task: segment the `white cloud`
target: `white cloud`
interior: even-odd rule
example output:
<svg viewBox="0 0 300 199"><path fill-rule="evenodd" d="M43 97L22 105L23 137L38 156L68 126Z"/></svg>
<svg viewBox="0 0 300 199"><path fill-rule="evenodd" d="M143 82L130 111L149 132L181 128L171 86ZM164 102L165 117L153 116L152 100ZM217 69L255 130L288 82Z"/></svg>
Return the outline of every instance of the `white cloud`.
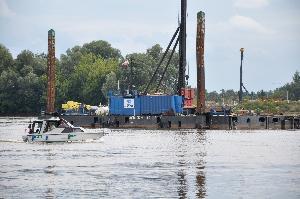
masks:
<svg viewBox="0 0 300 199"><path fill-rule="evenodd" d="M88 33L96 34L100 34L117 35L121 36L123 35L127 35L131 37L150 37L157 33L168 34L173 31L173 27L163 24L146 24L136 23L128 21L116 20L88 20L88 21L77 19L69 20L71 19L66 19L56 23L56 24L61 31L77 34L90 34Z"/></svg>
<svg viewBox="0 0 300 199"><path fill-rule="evenodd" d="M266 6L269 4L269 0L236 0L234 4L235 7L246 8L258 8Z"/></svg>
<svg viewBox="0 0 300 199"><path fill-rule="evenodd" d="M132 53L138 51L145 51L147 47L149 47L156 42L161 43L161 41L156 41L158 36L160 38L171 37L176 27L172 25L165 24L147 23L149 24L144 23L116 20L112 19L106 20L86 20L75 18L71 19L57 20L53 25L54 30L59 32L68 36L71 40L80 45L101 38L101 39L109 41L114 47L119 48L122 52L122 54Z"/></svg>
<svg viewBox="0 0 300 199"><path fill-rule="evenodd" d="M11 17L15 15L15 13L10 9L9 8L6 1L4 0L0 0L0 17Z"/></svg>
<svg viewBox="0 0 300 199"><path fill-rule="evenodd" d="M242 16L238 15L237 15L230 18L229 22L233 27L241 29L241 30L254 31L259 33L268 34L272 33L273 31L265 27L261 24L255 20L249 17Z"/></svg>

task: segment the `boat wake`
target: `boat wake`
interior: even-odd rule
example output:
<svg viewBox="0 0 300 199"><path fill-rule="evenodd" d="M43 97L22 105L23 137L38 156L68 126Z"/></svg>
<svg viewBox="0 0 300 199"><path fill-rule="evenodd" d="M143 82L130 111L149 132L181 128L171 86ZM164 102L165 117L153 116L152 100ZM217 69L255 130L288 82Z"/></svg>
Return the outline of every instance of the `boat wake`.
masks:
<svg viewBox="0 0 300 199"><path fill-rule="evenodd" d="M104 141L104 138L102 137L98 139L88 139L84 141L81 142L85 143L100 143Z"/></svg>
<svg viewBox="0 0 300 199"><path fill-rule="evenodd" d="M0 143L25 143L21 140L15 140L10 139L6 140L0 140Z"/></svg>
<svg viewBox="0 0 300 199"><path fill-rule="evenodd" d="M39 144L53 144L58 143L62 144L69 143L101 143L105 140L102 138L98 138L100 139L89 139L81 141L77 141L63 142L48 142L50 143L44 142L25 142L22 140L14 140L10 139L6 140L0 139L0 143L18 143Z"/></svg>

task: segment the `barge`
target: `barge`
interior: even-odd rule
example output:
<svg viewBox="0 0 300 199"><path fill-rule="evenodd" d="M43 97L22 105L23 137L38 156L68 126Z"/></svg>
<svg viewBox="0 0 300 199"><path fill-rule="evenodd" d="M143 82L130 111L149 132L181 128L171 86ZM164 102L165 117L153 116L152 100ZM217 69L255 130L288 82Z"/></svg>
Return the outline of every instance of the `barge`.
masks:
<svg viewBox="0 0 300 199"><path fill-rule="evenodd" d="M144 91L138 94L133 89L132 77L128 86L127 95L109 95L109 114L101 116L93 115L62 115L61 117L75 126L94 128L132 128L155 129L202 129L225 130L245 130L272 129L276 130L281 129L299 129L300 124L299 120L300 116L268 115L234 115L230 113L212 114L211 112L207 112L205 102L205 77L204 54L205 20L205 13L201 11L197 13L196 59L197 65L197 90L195 91L188 87L189 74L186 74L187 63L186 56L186 30L187 0L181 0L181 18L177 28L163 55L159 61L151 78ZM55 112L54 103L55 105L55 35L53 30L48 31L48 70L47 103L46 114L52 114ZM178 45L179 47L178 76L174 95L152 95L158 92L171 59ZM242 103L243 89L247 91L242 80L242 68L244 48L241 48L240 83L239 102ZM193 107L194 96L196 96L197 106ZM163 63L167 63L163 70L159 70ZM159 80L156 89L152 86ZM124 90L118 90L118 93L124 93ZM127 65L132 68L127 60ZM173 50L169 49L173 44ZM158 71L164 72L158 75ZM168 54L168 60L165 59Z"/></svg>
<svg viewBox="0 0 300 199"><path fill-rule="evenodd" d="M101 116L66 115L60 116L75 126L79 126L87 128L130 128L153 129L200 129L223 130L289 130L300 129L300 116L285 116L281 115L275 116L256 116L216 115L212 115L208 113L203 115L189 115L167 116L162 115L160 116L113 116L115 115Z"/></svg>

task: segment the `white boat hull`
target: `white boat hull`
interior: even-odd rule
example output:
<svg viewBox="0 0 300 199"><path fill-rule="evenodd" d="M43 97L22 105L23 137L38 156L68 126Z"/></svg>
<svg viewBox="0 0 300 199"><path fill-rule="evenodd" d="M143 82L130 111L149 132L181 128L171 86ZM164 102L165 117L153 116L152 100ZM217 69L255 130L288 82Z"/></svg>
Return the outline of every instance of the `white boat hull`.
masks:
<svg viewBox="0 0 300 199"><path fill-rule="evenodd" d="M74 133L59 133L53 134L55 133L34 134L28 134L24 136L22 136L23 141L28 142L74 142L78 141L95 140L101 138L104 134L104 132L95 133L83 132L78 132Z"/></svg>
<svg viewBox="0 0 300 199"><path fill-rule="evenodd" d="M105 134L103 129L96 131L88 131L80 127L74 127L73 125L61 118L56 117L52 117L47 119L41 120L36 120L31 124L29 124L28 129L29 134L22 136L23 141L28 142L73 142L91 140L95 140L100 138Z"/></svg>

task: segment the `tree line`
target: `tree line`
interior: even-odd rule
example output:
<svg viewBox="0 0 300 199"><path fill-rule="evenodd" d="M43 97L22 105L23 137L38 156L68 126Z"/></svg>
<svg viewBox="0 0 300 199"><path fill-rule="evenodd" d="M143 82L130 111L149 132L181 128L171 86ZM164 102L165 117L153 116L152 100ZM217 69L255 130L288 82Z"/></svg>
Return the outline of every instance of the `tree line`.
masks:
<svg viewBox="0 0 300 199"><path fill-rule="evenodd" d="M99 40L88 43L81 46L75 46L69 49L56 60L56 107L60 107L62 103L71 100L93 105L107 104L107 94L109 90L117 90L119 80L119 82L121 92L127 89L130 84L135 90L142 91L145 89L157 65L163 54L163 48L157 44L148 49L143 53L132 53L123 57L118 49L114 48L106 41ZM0 115L20 114L37 114L44 110L46 105L47 65L47 55L43 53L41 54L35 54L28 50L24 50L14 59L9 51L5 46L0 44ZM171 60L170 64L161 84L160 91L165 93L172 94L176 88L179 55L176 51ZM157 77L154 82L149 88L149 92L153 92L160 77ZM160 67L158 74L162 74L164 67ZM164 61L162 66L166 66L166 61ZM170 51L167 56L170 56ZM128 64L121 64L126 62Z"/></svg>
<svg viewBox="0 0 300 199"><path fill-rule="evenodd" d="M81 46L75 46L69 49L56 60L56 107L60 107L62 103L71 100L93 105L103 104L107 104L107 94L109 90L117 90L119 80L121 92L127 89L130 85L136 90L142 92L144 91L154 72L159 61L163 55L163 49L158 43L142 53L132 53L123 57L118 49L114 48L106 41L99 40L88 43ZM39 54L35 54L28 50L24 50L18 54L15 60L5 46L0 44L0 115L21 114L36 114L45 109L46 104L47 64L47 56L45 53ZM264 91L244 93L244 99L266 99L270 98L280 100L286 99L286 92L288 91L290 100L300 100L300 78L298 70L294 75L292 82L272 91ZM161 84L159 92L170 94L175 94L178 75L178 67L179 53L175 52L170 62L170 64ZM238 101L238 93L232 89L228 90L223 89L219 92L206 92L206 100L229 104ZM158 71L158 76L150 87L149 92L154 92L158 83L167 61L166 59L162 64ZM168 52L167 57L172 53Z"/></svg>
<svg viewBox="0 0 300 199"><path fill-rule="evenodd" d="M277 88L274 90L267 90L269 91L262 90L255 92L244 92L243 94L243 98L245 101L262 100L267 100L280 101L287 100L296 101L300 100L300 75L298 71L297 70L294 74L291 82L284 85L284 86ZM226 104L233 105L237 103L239 98L238 95L238 91L234 91L233 89L225 90L223 89L219 91L221 92L214 91L210 92L206 92L206 100L216 102L220 104Z"/></svg>

